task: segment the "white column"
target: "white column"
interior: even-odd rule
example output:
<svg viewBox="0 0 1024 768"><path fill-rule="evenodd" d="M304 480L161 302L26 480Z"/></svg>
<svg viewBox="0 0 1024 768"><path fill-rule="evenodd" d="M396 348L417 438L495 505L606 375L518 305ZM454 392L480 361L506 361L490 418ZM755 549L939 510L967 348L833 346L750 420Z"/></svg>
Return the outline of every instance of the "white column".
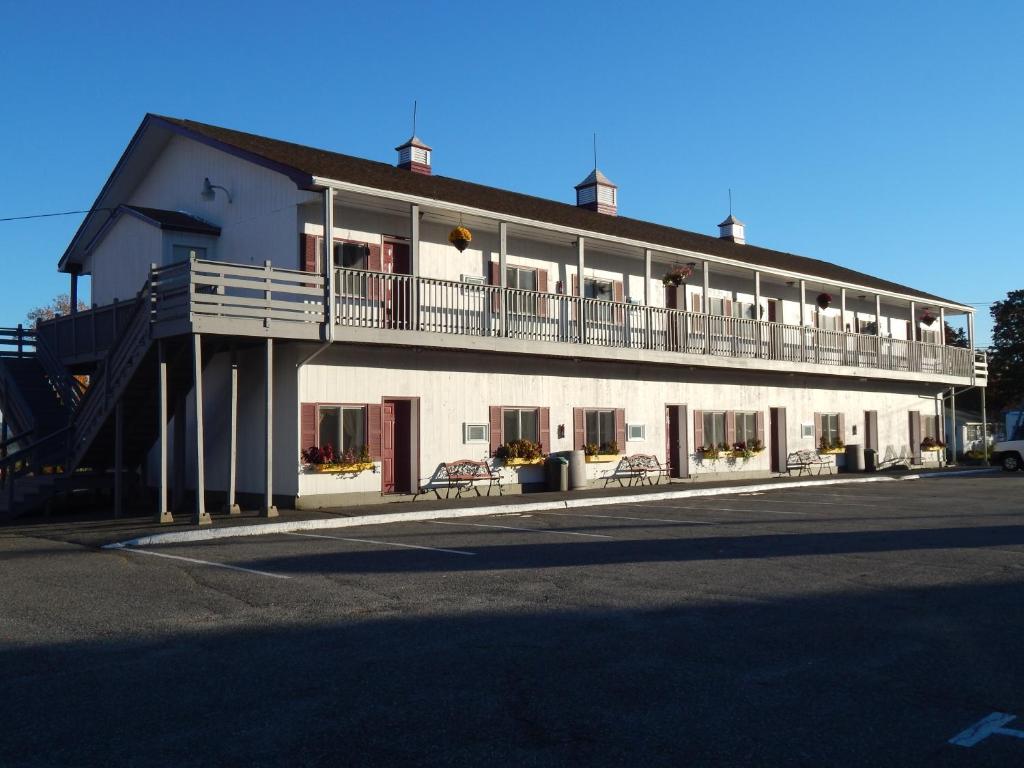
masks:
<svg viewBox="0 0 1024 768"><path fill-rule="evenodd" d="M644 281L643 300L645 306L650 306L651 302L650 290L652 274L652 251L649 249L644 249Z"/></svg>
<svg viewBox="0 0 1024 768"><path fill-rule="evenodd" d="M420 326L419 299L419 279L421 266L420 261L420 224L421 216L419 204L411 204L410 209L410 273L412 277L409 298L411 321L411 330L419 330Z"/></svg>
<svg viewBox="0 0 1024 768"><path fill-rule="evenodd" d="M876 343L877 347L876 352L877 367L882 368L882 345L881 340L882 336L881 313L881 298L879 294L876 294L876 310L875 314L876 322Z"/></svg>
<svg viewBox="0 0 1024 768"><path fill-rule="evenodd" d="M761 316L761 311L760 307L761 303L761 275L760 271L754 270L754 302L755 306L754 311L754 320L760 320Z"/></svg>
<svg viewBox="0 0 1024 768"><path fill-rule="evenodd" d="M808 323L807 321L806 300L806 280L799 280L800 306L800 325L805 327Z"/></svg>
<svg viewBox="0 0 1024 768"><path fill-rule="evenodd" d="M941 345L945 345L945 312L944 307L939 307L939 326L940 324L939 342L937 342Z"/></svg>
<svg viewBox="0 0 1024 768"><path fill-rule="evenodd" d="M584 276L585 262L585 240L583 236L577 237L577 266L578 300L578 316L580 343L585 343L586 337L585 306L582 298L585 294L585 280Z"/></svg>
<svg viewBox="0 0 1024 768"><path fill-rule="evenodd" d="M158 407L159 429L159 469L158 508L157 523L173 523L173 517L168 507L168 442L167 369L166 352L163 340L158 340Z"/></svg>
<svg viewBox="0 0 1024 768"><path fill-rule="evenodd" d="M968 348L973 351L976 345L974 326L974 316L973 312L967 313Z"/></svg>
<svg viewBox="0 0 1024 768"><path fill-rule="evenodd" d="M846 333L847 294L847 291L845 287L841 287L840 291L841 297L841 315L840 330Z"/></svg>
<svg viewBox="0 0 1024 768"><path fill-rule="evenodd" d="M198 525L208 525L213 522L205 508L205 468L204 445L204 423L201 338L200 334L193 334L194 413L195 427L196 494L195 507L192 523Z"/></svg>
<svg viewBox="0 0 1024 768"><path fill-rule="evenodd" d="M500 317L500 330L502 336L509 336L507 280L507 222L499 222L499 279L500 295L499 299Z"/></svg>
<svg viewBox="0 0 1024 768"><path fill-rule="evenodd" d="M237 469L237 403L238 381L238 366L237 353L232 349L230 368L229 402L229 457L228 492L226 510L230 515L240 514L240 507L236 501Z"/></svg>
<svg viewBox="0 0 1024 768"><path fill-rule="evenodd" d="M910 317L908 327L908 339L911 341L917 341L918 327L919 324L916 317L916 301L910 301L909 310Z"/></svg>
<svg viewBox="0 0 1024 768"><path fill-rule="evenodd" d="M703 288L702 299L703 305L702 310L704 317L704 350L707 355L711 353L710 289L710 263L705 260L702 265Z"/></svg>
<svg viewBox="0 0 1024 768"><path fill-rule="evenodd" d="M263 507L260 514L264 517L276 517L279 513L273 502L273 338L268 338L265 342L265 479L265 495Z"/></svg>
<svg viewBox="0 0 1024 768"><path fill-rule="evenodd" d="M333 261L334 196L334 189L326 188L323 193L323 210L324 232L322 240L322 271L324 283L325 317L325 341L333 340L336 309L334 305L334 277L335 273Z"/></svg>

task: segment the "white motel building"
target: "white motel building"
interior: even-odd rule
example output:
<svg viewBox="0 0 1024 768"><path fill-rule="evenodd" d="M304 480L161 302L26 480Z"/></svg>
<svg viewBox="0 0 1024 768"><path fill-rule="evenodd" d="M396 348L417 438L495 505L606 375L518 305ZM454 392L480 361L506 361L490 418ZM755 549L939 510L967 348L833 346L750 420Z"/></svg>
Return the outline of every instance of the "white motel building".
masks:
<svg viewBox="0 0 1024 768"><path fill-rule="evenodd" d="M939 463L927 439L942 440L942 392L985 383L984 363L975 361L972 307L832 263L748 244L742 223L730 214L713 237L617 215L619 188L596 168L575 186L573 203L553 201L434 174L432 149L415 137L398 147L395 166L187 120L147 114L59 262L75 298L90 306L26 330L9 329L0 367L0 400L8 455L25 456L1 505L27 508L91 475L114 473L118 505L126 474L151 489L162 521L180 509L206 523L206 505L224 502L274 513L277 506L309 508L409 497L435 486L442 464L462 458L488 461L510 492L542 483L544 466L495 458L507 442L529 439L545 453L586 449L589 483L604 485L625 455L655 454L676 480L765 476L785 471L790 454L807 449L842 465L844 443L875 449L879 462ZM964 315L972 348L944 345L943 322ZM312 466L301 454L331 445L339 456L333 466ZM81 275L89 275L88 292L77 290Z"/></svg>

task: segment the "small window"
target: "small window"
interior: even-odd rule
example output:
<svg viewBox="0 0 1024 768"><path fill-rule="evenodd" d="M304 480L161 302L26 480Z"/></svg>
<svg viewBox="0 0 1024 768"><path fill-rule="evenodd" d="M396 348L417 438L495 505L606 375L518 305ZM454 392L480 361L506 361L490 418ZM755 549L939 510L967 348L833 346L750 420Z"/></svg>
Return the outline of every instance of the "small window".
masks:
<svg viewBox="0 0 1024 768"><path fill-rule="evenodd" d="M642 424L629 424L627 428L627 441L641 441L646 440L646 425Z"/></svg>
<svg viewBox="0 0 1024 768"><path fill-rule="evenodd" d="M366 446L365 432L366 414L366 407L330 406L319 406L318 411L318 433L319 447L324 448L329 445L335 448L336 452L340 453L351 451L357 454Z"/></svg>
<svg viewBox="0 0 1024 768"><path fill-rule="evenodd" d="M463 442L467 444L476 443L489 443L489 426L486 424L478 424L464 423L463 428Z"/></svg>
<svg viewBox="0 0 1024 768"><path fill-rule="evenodd" d="M807 439L808 438L813 439L815 432L815 428L813 423L809 424L801 424L801 438Z"/></svg>
<svg viewBox="0 0 1024 768"><path fill-rule="evenodd" d="M756 430L756 423L757 421L755 412L737 412L735 415L735 441L738 443L743 443L749 446L751 443L760 439Z"/></svg>
<svg viewBox="0 0 1024 768"><path fill-rule="evenodd" d="M503 443L508 443L517 440L528 440L535 443L539 442L538 427L538 409L523 409L505 408L503 412Z"/></svg>
<svg viewBox="0 0 1024 768"><path fill-rule="evenodd" d="M704 412L703 417L704 447L718 447L726 444L725 427L725 412Z"/></svg>
<svg viewBox="0 0 1024 768"><path fill-rule="evenodd" d="M613 300L613 282L610 280L591 278L585 278L584 285L584 297L588 299Z"/></svg>
<svg viewBox="0 0 1024 768"><path fill-rule="evenodd" d="M598 446L599 450L604 446L609 446L615 442L615 419L614 410L586 410L585 415L585 443Z"/></svg>
<svg viewBox="0 0 1024 768"><path fill-rule="evenodd" d="M845 437L839 433L839 414L833 413L824 413L820 415L821 421L821 439L822 443L828 446L836 446L839 440L841 440Z"/></svg>
<svg viewBox="0 0 1024 768"><path fill-rule="evenodd" d="M335 242L333 246L335 267L339 268L364 270L368 269L369 247L366 243Z"/></svg>
<svg viewBox="0 0 1024 768"><path fill-rule="evenodd" d="M185 262L193 259L205 259L207 251L206 247L201 247L185 245L174 245L172 248L172 259L173 263Z"/></svg>
<svg viewBox="0 0 1024 768"><path fill-rule="evenodd" d="M521 290L536 291L538 287L537 269L510 266L506 268L506 278L508 288Z"/></svg>

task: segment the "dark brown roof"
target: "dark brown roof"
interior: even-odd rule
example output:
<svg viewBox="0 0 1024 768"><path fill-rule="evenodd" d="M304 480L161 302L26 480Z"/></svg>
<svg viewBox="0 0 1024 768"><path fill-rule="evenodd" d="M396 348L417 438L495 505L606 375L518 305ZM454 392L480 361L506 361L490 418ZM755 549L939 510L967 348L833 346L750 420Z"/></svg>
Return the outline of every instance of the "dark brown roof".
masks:
<svg viewBox="0 0 1024 768"><path fill-rule="evenodd" d="M214 235L220 235L220 228L191 215L180 211L171 211L132 205L122 205L121 207L139 215L162 229L191 232Z"/></svg>
<svg viewBox="0 0 1024 768"><path fill-rule="evenodd" d="M315 176L482 209L490 212L535 220L568 227L731 259L756 267L774 268L810 276L827 283L853 284L872 289L903 294L922 299L957 304L953 301L831 263L790 253L772 250L630 218L599 213L568 204L437 175L417 174L383 163L187 120L153 115L151 119L163 121L180 132L237 150L241 154L259 160L292 176L297 183L311 185Z"/></svg>

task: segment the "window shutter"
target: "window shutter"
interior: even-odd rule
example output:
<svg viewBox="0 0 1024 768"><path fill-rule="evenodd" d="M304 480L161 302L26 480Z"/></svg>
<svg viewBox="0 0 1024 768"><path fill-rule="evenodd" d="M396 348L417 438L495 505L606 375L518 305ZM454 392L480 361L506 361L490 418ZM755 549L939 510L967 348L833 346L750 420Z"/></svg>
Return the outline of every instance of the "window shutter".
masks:
<svg viewBox="0 0 1024 768"><path fill-rule="evenodd" d="M624 285L622 281L613 281L612 288L613 301L619 304L624 303ZM616 306L614 315L616 323L622 323L624 320L624 308L620 306Z"/></svg>
<svg viewBox="0 0 1024 768"><path fill-rule="evenodd" d="M620 452L624 453L626 446L626 422L624 409L619 408L614 410L615 440Z"/></svg>
<svg viewBox="0 0 1024 768"><path fill-rule="evenodd" d="M814 413L814 434L815 448L817 448L821 445L822 433L822 419L820 413Z"/></svg>
<svg viewBox="0 0 1024 768"><path fill-rule="evenodd" d="M878 451L877 428L877 411L865 411L865 448Z"/></svg>
<svg viewBox="0 0 1024 768"><path fill-rule="evenodd" d="M315 403L302 403L300 413L300 449L303 450L317 445L317 407Z"/></svg>
<svg viewBox="0 0 1024 768"><path fill-rule="evenodd" d="M764 411L757 411L755 415L755 436L762 446L766 445L764 430Z"/></svg>
<svg viewBox="0 0 1024 768"><path fill-rule="evenodd" d="M731 299L727 298L723 302L723 315L727 317L731 317L733 310L733 303Z"/></svg>
<svg viewBox="0 0 1024 768"><path fill-rule="evenodd" d="M572 290L571 295L577 297L581 296L581 287L578 273L574 274L572 280ZM577 302L572 302L572 319L577 322L579 312Z"/></svg>
<svg viewBox="0 0 1024 768"><path fill-rule="evenodd" d="M921 416L919 411L910 411L909 416L910 449L912 456L913 464L921 464Z"/></svg>
<svg viewBox="0 0 1024 768"><path fill-rule="evenodd" d="M678 297L684 289L676 286L669 285L665 287L665 302L666 308L673 309L678 309L679 300Z"/></svg>
<svg viewBox="0 0 1024 768"><path fill-rule="evenodd" d="M369 244L367 258L367 270L378 273L383 272L383 259L380 244ZM384 285L382 279L374 276L367 276L368 288L367 298L370 300L382 300L384 295Z"/></svg>
<svg viewBox="0 0 1024 768"><path fill-rule="evenodd" d="M493 456L502 444L502 410L501 406L489 406L489 432L490 454Z"/></svg>
<svg viewBox="0 0 1024 768"><path fill-rule="evenodd" d="M544 295L548 292L548 281L549 277L547 269L539 269L537 272L537 290ZM538 315L544 317L548 317L548 302L546 298L542 296L538 298Z"/></svg>
<svg viewBox="0 0 1024 768"><path fill-rule="evenodd" d="M368 450L370 454L371 460L380 460L382 455L382 406L379 404L367 404L367 430Z"/></svg>
<svg viewBox="0 0 1024 768"><path fill-rule="evenodd" d="M703 412L699 410L694 410L694 446L695 450L699 450L705 447L703 427Z"/></svg>
<svg viewBox="0 0 1024 768"><path fill-rule="evenodd" d="M574 443L574 450L583 450L585 443L585 420L584 409L580 408L573 408L573 415Z"/></svg>
<svg viewBox="0 0 1024 768"><path fill-rule="evenodd" d="M550 433L549 408L545 407L538 409L538 436L540 445L543 452L551 452Z"/></svg>
<svg viewBox="0 0 1024 768"><path fill-rule="evenodd" d="M703 313L703 298L702 294L695 293L691 293L690 296L690 312Z"/></svg>
<svg viewBox="0 0 1024 768"><path fill-rule="evenodd" d="M846 439L845 422L845 414L841 413L838 416L838 438L845 443Z"/></svg>
<svg viewBox="0 0 1024 768"><path fill-rule="evenodd" d="M300 237L300 267L303 271L312 272L317 272L317 240L316 236L308 234L302 234Z"/></svg>
<svg viewBox="0 0 1024 768"><path fill-rule="evenodd" d="M367 262L367 267L368 271L379 272L383 272L383 262L382 249L380 244L364 244L368 247Z"/></svg>
<svg viewBox="0 0 1024 768"><path fill-rule="evenodd" d="M725 438L727 445L731 448L736 442L736 414L732 411L727 411L725 414Z"/></svg>
<svg viewBox="0 0 1024 768"><path fill-rule="evenodd" d="M501 304L500 293L501 280L500 263L495 261L491 261L489 269L489 281L491 285L499 289L492 292L491 303L492 312L499 313Z"/></svg>

